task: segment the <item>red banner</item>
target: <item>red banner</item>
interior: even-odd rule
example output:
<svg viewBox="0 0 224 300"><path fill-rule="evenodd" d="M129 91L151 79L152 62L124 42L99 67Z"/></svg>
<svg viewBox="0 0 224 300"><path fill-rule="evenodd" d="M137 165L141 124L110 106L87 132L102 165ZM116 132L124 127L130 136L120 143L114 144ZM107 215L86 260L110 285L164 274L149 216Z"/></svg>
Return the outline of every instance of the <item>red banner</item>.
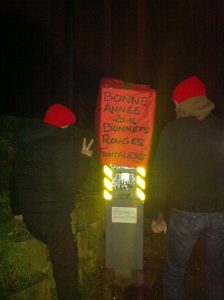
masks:
<svg viewBox="0 0 224 300"><path fill-rule="evenodd" d="M108 78L101 79L96 119L98 131L100 158L102 164L111 164L116 166L137 167L139 166L146 167L149 157L155 116L156 96L156 91L151 89L149 85L140 85L131 83L127 83L123 81Z"/></svg>

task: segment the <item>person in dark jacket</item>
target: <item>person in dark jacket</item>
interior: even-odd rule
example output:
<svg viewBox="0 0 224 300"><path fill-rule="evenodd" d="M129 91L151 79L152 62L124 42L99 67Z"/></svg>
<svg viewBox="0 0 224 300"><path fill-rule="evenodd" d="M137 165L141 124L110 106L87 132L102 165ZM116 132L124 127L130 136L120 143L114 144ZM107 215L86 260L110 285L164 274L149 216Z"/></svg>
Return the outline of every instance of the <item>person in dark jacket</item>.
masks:
<svg viewBox="0 0 224 300"><path fill-rule="evenodd" d="M74 132L74 124L76 121L76 115L67 107L60 104L53 104L47 110L43 120L37 121L24 125L18 130L14 172L14 181L11 198L11 205L15 216L15 220L23 220L31 234L36 238L44 243L48 246L55 281L57 290L58 299L63 300L70 300L79 299L78 282L78 261L77 246L73 239L70 215L73 209L75 195L83 180L88 166L89 160L93 153L91 149L93 138L87 146L85 137L81 148L77 150Z"/></svg>
<svg viewBox="0 0 224 300"><path fill-rule="evenodd" d="M167 233L167 223L163 216L166 211L167 207L171 208L166 245L166 257L164 275L164 300L180 300L187 299L185 287L185 278L187 267L193 248L200 239L201 251L201 269L205 294L203 299L224 300L222 269L222 255L224 248L224 121L216 117L212 112L214 104L206 95L206 89L204 83L194 75L178 83L172 96L174 102L177 119L167 124L162 133L159 142L157 151L153 165L151 192L151 205L150 212L152 220L151 228L154 233Z"/></svg>

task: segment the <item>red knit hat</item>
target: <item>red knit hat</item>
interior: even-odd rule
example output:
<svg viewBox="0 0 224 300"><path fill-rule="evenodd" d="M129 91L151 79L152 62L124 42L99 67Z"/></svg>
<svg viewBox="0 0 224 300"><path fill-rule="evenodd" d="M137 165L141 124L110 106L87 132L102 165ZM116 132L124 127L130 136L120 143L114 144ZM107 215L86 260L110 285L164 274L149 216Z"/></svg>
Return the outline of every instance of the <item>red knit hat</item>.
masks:
<svg viewBox="0 0 224 300"><path fill-rule="evenodd" d="M43 121L48 124L58 127L61 127L70 125L76 122L76 117L74 113L67 107L63 105L59 104L52 104L47 110L45 114L44 119Z"/></svg>
<svg viewBox="0 0 224 300"><path fill-rule="evenodd" d="M183 102L189 98L193 97L206 95L206 90L205 86L202 81L201 81L195 76L191 76L184 80L179 83L173 91L172 100L179 103Z"/></svg>

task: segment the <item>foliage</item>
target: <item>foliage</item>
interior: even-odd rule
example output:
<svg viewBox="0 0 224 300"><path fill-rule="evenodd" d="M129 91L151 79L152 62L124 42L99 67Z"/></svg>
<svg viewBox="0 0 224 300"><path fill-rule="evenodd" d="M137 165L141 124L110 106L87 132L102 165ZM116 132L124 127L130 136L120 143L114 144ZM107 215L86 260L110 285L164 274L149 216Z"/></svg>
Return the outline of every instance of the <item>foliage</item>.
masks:
<svg viewBox="0 0 224 300"><path fill-rule="evenodd" d="M21 289L29 283L31 277L30 272L30 266L25 258L27 254L18 250L16 242L22 239L27 238L28 234L24 226L14 222L11 211L9 207L9 197L8 193L6 193L0 197L1 211L0 216L1 220L0 235L0 258L0 299L4 299L7 295Z"/></svg>
<svg viewBox="0 0 224 300"><path fill-rule="evenodd" d="M22 231L17 227L21 225L15 224L13 220L6 222L0 228L0 245L1 243L0 251L0 255L1 259L0 262L0 299L4 299L6 296L30 286L34 282L38 282L40 274L31 274L30 264L27 260L27 253L21 250L19 251L17 242L15 238L19 232L24 235L26 230L22 229Z"/></svg>
<svg viewBox="0 0 224 300"><path fill-rule="evenodd" d="M87 271L84 275L84 281L81 287L81 291L82 299L85 300L104 299L104 286L102 281L103 273L102 275L103 269L98 269L100 270L94 271L87 270Z"/></svg>
<svg viewBox="0 0 224 300"><path fill-rule="evenodd" d="M8 191L3 193L0 196L0 221L2 225L0 231L0 240L1 242L1 239L3 244L3 240L8 239L16 241L20 241L31 238L30 237L30 235L24 224L20 222L15 223L13 219L13 214L10 205L10 194Z"/></svg>
<svg viewBox="0 0 224 300"><path fill-rule="evenodd" d="M21 124L32 122L34 121L33 119L25 118L20 118L12 116L0 116L0 193L4 193L3 192L10 189L10 178L12 166L14 160L15 150L15 137L18 126Z"/></svg>
<svg viewBox="0 0 224 300"><path fill-rule="evenodd" d="M14 153L14 135L15 129L19 121L17 118L10 116L0 116L0 194L4 191L9 189L9 187L11 167L13 161Z"/></svg>
<svg viewBox="0 0 224 300"><path fill-rule="evenodd" d="M8 221L12 220L12 213L9 202L9 193L7 192L5 192L0 195L0 223L4 223Z"/></svg>

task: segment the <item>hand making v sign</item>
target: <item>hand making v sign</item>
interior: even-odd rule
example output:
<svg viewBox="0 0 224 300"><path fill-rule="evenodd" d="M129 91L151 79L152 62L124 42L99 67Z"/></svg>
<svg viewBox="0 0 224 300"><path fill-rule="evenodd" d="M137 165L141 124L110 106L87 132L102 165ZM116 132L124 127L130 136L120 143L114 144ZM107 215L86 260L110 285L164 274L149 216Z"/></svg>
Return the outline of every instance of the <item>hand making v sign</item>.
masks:
<svg viewBox="0 0 224 300"><path fill-rule="evenodd" d="M86 138L84 138L83 141L83 145L81 153L90 157L92 157L93 153L93 150L90 149L94 141L94 139L91 139L88 145L86 145Z"/></svg>

